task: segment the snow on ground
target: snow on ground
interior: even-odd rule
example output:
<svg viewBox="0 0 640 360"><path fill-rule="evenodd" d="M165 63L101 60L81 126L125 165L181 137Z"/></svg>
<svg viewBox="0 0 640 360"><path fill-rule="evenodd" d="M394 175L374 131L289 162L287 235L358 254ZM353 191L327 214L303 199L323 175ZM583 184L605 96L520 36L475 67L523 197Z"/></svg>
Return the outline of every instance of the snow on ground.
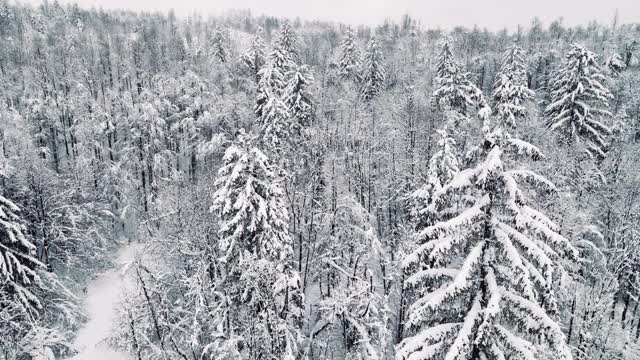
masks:
<svg viewBox="0 0 640 360"><path fill-rule="evenodd" d="M85 303L85 308L89 318L88 322L78 332L74 346L80 352L69 360L129 360L130 356L126 353L114 350L109 345L106 340L112 333L117 312L116 307L126 289L135 285L127 273L130 264L135 258L139 248L138 244L126 244L120 250L115 262L115 267L101 274L88 285Z"/></svg>

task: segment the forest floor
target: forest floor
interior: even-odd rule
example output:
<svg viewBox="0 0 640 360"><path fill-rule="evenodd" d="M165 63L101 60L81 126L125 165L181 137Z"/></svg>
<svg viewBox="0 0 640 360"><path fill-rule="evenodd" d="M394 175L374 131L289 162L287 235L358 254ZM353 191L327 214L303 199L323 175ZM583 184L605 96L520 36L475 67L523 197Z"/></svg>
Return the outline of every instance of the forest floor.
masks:
<svg viewBox="0 0 640 360"><path fill-rule="evenodd" d="M131 357L126 353L113 349L107 341L113 332L117 313L117 307L126 289L136 285L128 271L129 266L135 259L139 247L137 243L128 243L122 246L114 262L115 266L101 274L88 284L84 306L89 319L78 332L74 345L79 352L69 360L127 360Z"/></svg>

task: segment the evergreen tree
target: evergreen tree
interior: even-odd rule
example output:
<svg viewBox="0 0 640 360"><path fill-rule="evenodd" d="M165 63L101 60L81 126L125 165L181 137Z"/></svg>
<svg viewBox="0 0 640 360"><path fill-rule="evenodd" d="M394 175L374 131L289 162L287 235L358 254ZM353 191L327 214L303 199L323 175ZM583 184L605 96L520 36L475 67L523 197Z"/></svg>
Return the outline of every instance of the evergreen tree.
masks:
<svg viewBox="0 0 640 360"><path fill-rule="evenodd" d="M308 125L312 113L313 101L309 89L313 80L310 69L305 65L297 65L288 58L282 47L276 46L270 54L269 59L258 74L260 79L258 85L258 92L255 109L264 143L272 149L279 148L283 140L290 141L295 141L295 134L300 135L302 127Z"/></svg>
<svg viewBox="0 0 640 360"><path fill-rule="evenodd" d="M436 62L435 79L452 77L456 75L460 72L460 67L455 58L452 51L451 46L451 41L447 38L445 38L440 41L439 47L440 49Z"/></svg>
<svg viewBox="0 0 640 360"><path fill-rule="evenodd" d="M211 42L212 46L212 55L218 59L221 63L226 63L229 55L227 42L225 34L218 24L217 25L212 36Z"/></svg>
<svg viewBox="0 0 640 360"><path fill-rule="evenodd" d="M278 152L283 149L283 145L292 140L291 135L299 133L300 129L299 124L291 118L291 114L287 105L280 97L270 96L265 104L262 116L259 120L261 140L264 145L270 150Z"/></svg>
<svg viewBox="0 0 640 360"><path fill-rule="evenodd" d="M431 211L428 206L431 202L432 196L446 184L450 182L459 171L459 165L456 145L456 141L450 135L446 124L442 129L436 131L439 137L437 144L437 150L429 161L426 176L426 183L411 194L414 217L418 219L417 230L433 224L438 220L443 220L438 217L437 211Z"/></svg>
<svg viewBox="0 0 640 360"><path fill-rule="evenodd" d="M607 109L609 100L612 96L605 84L606 80L598 67L594 53L579 45L574 44L569 51L563 64L554 75L551 81L551 102L546 109L548 128L563 132L569 142L579 142L591 158L600 159L605 157L608 145L605 137L611 133L611 129L602 121L612 115Z"/></svg>
<svg viewBox="0 0 640 360"><path fill-rule="evenodd" d="M262 118L264 111L264 107L271 97L281 98L287 85L286 76L290 64L281 48L276 46L271 52L267 61L258 73L258 93L255 106L254 111L258 119Z"/></svg>
<svg viewBox="0 0 640 360"><path fill-rule="evenodd" d="M282 98L287 84L287 74L292 65L281 47L276 46L270 53L268 60L257 74L259 79L258 84L256 104L254 108L254 112L259 119L263 117L264 111L264 107L271 97Z"/></svg>
<svg viewBox="0 0 640 360"><path fill-rule="evenodd" d="M361 91L361 97L366 101L370 101L380 93L383 89L386 73L382 52L375 38L372 38L367 45L367 50L365 55L364 66L363 83Z"/></svg>
<svg viewBox="0 0 640 360"><path fill-rule="evenodd" d="M523 57L523 50L515 44L508 50L504 54L501 68L496 77L493 94L495 104L494 109L497 116L505 123L513 127L517 126L517 120L525 117L527 111L524 105L534 97L534 92L528 88L525 64Z"/></svg>
<svg viewBox="0 0 640 360"><path fill-rule="evenodd" d="M16 311L27 318L32 317L41 306L40 301L34 294L33 289L41 282L37 271L41 264L36 258L36 247L25 235L26 229L18 214L20 210L13 202L0 195L0 312L9 311Z"/></svg>
<svg viewBox="0 0 640 360"><path fill-rule="evenodd" d="M298 123L292 119L291 110L288 105L300 105L299 111L305 111L304 105L308 104L306 101L304 89L307 77L300 79L301 83L289 81L287 77L291 75L290 69L295 65L290 61L281 47L276 46L270 54L269 59L259 73L260 80L258 84L258 92L255 109L255 113L257 116L263 143L271 149L280 149L283 140L289 140L291 134L299 130ZM291 84L295 88L289 88Z"/></svg>
<svg viewBox="0 0 640 360"><path fill-rule="evenodd" d="M227 334L240 333L250 358L273 358L294 359L297 353L299 331L303 305L303 296L300 290L300 279L293 266L293 254L292 241L288 232L289 215L286 207L284 193L276 176L276 171L265 154L252 145L253 140L241 130L234 144L227 149L224 156L224 164L219 171L211 209L220 219L218 247L224 280L224 290L227 294L227 302L234 310L230 312L235 319L227 330Z"/></svg>
<svg viewBox="0 0 640 360"><path fill-rule="evenodd" d="M295 31L291 26L288 20L285 20L281 26L279 35L276 46L279 46L286 55L290 60L296 63L300 63L299 45L300 47L298 36Z"/></svg>
<svg viewBox="0 0 640 360"><path fill-rule="evenodd" d="M288 219L281 189L277 184L275 175L267 157L251 143L255 140L240 129L236 142L225 151L224 164L218 173L212 209L220 216L221 220L219 248L224 249L221 261L228 262L232 258L241 257L245 250L260 257L267 257L277 260L285 259L289 254L290 239L287 230Z"/></svg>
<svg viewBox="0 0 640 360"><path fill-rule="evenodd" d="M341 56L339 62L339 75L344 80L352 80L356 82L359 82L362 70L362 65L361 52L358 43L357 35L350 26L348 27L341 45Z"/></svg>
<svg viewBox="0 0 640 360"><path fill-rule="evenodd" d="M289 79L286 87L284 91L284 100L286 105L289 110L291 116L298 121L297 127L308 126L312 115L313 105L313 100L309 89L314 79L312 73L307 65L301 65L290 71L287 76Z"/></svg>
<svg viewBox="0 0 640 360"><path fill-rule="evenodd" d="M552 318L555 312L554 282L561 268L560 259L564 257L576 257L576 251L567 239L560 235L558 226L542 213L529 206L526 194L520 187L525 181L540 189L555 191L555 186L543 177L529 170L515 170L510 168L510 159L503 159L503 154L527 155L535 159L543 158L538 149L530 144L511 137L499 128L485 135L484 143L474 153L485 157L477 166L458 172L451 181L435 192L427 209L435 213L439 209L455 210L451 215L442 214L445 219L424 228L416 234L421 243L404 261L403 266L413 273L405 280L405 286L416 289L419 296L409 309L406 325L412 334L401 342L396 355L396 359L507 359L514 358L532 360L545 358L538 350L538 343L543 340L552 349L555 359L571 359L572 357L559 324Z"/></svg>
<svg viewBox="0 0 640 360"><path fill-rule="evenodd" d="M266 47L263 38L263 31L261 27L259 27L251 43L249 50L243 54L242 53L241 60L242 62L255 78L257 84L261 80L258 74L260 70L264 65L266 61L265 52Z"/></svg>
<svg viewBox="0 0 640 360"><path fill-rule="evenodd" d="M446 38L440 42L440 51L437 58L435 76L435 90L432 96L432 102L439 108L444 111L449 110L455 110L466 116L470 116L469 109L478 108L479 110L478 115L485 119L490 113L490 108L487 103L481 90L470 81L468 73L464 72L454 58L449 40Z"/></svg>

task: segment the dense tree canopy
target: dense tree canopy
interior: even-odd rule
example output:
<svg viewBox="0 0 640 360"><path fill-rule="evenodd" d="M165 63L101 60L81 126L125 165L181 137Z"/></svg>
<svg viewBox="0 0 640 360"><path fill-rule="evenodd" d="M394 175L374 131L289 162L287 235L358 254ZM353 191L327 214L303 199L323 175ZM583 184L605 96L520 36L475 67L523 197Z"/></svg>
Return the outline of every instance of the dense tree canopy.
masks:
<svg viewBox="0 0 640 360"><path fill-rule="evenodd" d="M429 29L409 16L377 26L358 26L251 15L250 11L234 11L214 17L90 9L50 1L34 6L0 1L0 334L0 359L67 359L84 350L76 342L94 315L84 301L106 273L130 286L114 308L114 326L99 343L137 359L412 359L630 360L640 358L640 66L637 24L566 26L558 19L545 28L538 19L514 32L457 27L450 31ZM122 253L133 256L123 264Z"/></svg>

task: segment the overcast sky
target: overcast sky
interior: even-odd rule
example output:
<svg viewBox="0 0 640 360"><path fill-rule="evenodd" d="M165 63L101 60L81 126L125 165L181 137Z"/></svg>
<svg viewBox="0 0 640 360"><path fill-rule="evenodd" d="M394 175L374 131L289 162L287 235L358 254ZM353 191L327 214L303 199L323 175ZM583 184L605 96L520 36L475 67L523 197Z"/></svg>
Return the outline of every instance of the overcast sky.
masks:
<svg viewBox="0 0 640 360"><path fill-rule="evenodd" d="M448 28L459 25L470 27L476 25L494 30L504 28L515 29L518 24L529 25L533 17L538 16L545 25L562 16L566 25L585 24L591 20L610 23L617 8L621 23L640 22L640 0L452 0L58 0L63 3L77 3L84 7L123 8L134 10L159 10L165 12L173 8L178 15L187 15L196 11L202 14L215 14L230 9L250 9L256 15L260 14L307 19L329 20L354 24L379 24L386 18L397 20L406 13L420 20L424 26L429 28L442 27ZM39 5L40 0L22 0Z"/></svg>

